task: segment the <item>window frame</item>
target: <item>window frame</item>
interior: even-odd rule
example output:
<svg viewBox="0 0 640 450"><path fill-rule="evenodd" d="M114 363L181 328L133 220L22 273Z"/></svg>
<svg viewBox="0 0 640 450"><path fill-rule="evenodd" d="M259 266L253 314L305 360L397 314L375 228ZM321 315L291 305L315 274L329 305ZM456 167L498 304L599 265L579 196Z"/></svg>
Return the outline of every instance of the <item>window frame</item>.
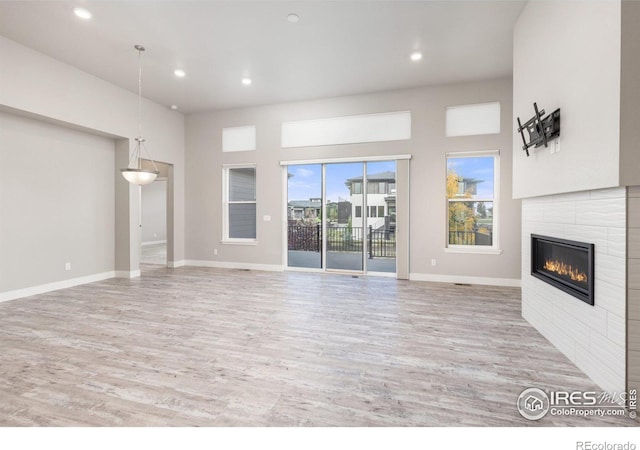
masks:
<svg viewBox="0 0 640 450"><path fill-rule="evenodd" d="M469 253L492 254L498 254L502 253L500 246L500 229L499 225L500 219L500 150L479 150L481 151L457 152L447 152L445 155L445 173L444 182L445 188L448 171L448 160L455 158L468 158L489 157L493 157L493 174L494 180L493 198L489 198L479 197L471 199L450 199L446 197L446 188L445 191L445 252L452 253ZM493 202L492 246L449 244L449 206L451 202L465 202Z"/></svg>
<svg viewBox="0 0 640 450"><path fill-rule="evenodd" d="M258 179L256 165L255 163L247 163L245 164L231 164L223 165L222 188L222 236L221 243L225 244L246 245L257 245L258 224L257 195L257 183ZM229 236L229 206L232 204L256 204L256 238L233 238ZM255 193L253 201L229 201L230 189L229 183L230 181L230 171L234 169L254 169Z"/></svg>

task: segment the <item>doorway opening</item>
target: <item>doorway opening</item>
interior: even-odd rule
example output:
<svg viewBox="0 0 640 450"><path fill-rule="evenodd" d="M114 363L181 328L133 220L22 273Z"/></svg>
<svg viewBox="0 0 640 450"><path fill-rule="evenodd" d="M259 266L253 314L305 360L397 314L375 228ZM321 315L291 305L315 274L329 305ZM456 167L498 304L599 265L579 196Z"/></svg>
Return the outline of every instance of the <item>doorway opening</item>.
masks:
<svg viewBox="0 0 640 450"><path fill-rule="evenodd" d="M160 173L154 182L141 186L140 193L140 261L141 265L158 266L167 266L168 256L168 198L169 164L155 162ZM143 165L148 162L143 161Z"/></svg>

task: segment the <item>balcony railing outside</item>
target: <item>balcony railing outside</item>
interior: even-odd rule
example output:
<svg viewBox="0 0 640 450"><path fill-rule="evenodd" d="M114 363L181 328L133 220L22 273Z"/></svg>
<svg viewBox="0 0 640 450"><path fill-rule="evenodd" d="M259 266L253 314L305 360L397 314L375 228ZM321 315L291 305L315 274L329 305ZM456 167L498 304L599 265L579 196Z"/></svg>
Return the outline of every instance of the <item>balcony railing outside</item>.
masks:
<svg viewBox="0 0 640 450"><path fill-rule="evenodd" d="M477 231L459 231L453 230L449 232L449 245L467 245L488 246L492 246L492 234L490 231L488 234Z"/></svg>
<svg viewBox="0 0 640 450"><path fill-rule="evenodd" d="M288 228L288 250L321 252L322 246L322 228L320 224L307 225L303 224L290 224ZM363 229L359 227L327 227L327 251L336 252L363 252ZM396 247L395 232L391 230L374 230L369 226L368 239L368 255L370 259L375 257L396 258Z"/></svg>

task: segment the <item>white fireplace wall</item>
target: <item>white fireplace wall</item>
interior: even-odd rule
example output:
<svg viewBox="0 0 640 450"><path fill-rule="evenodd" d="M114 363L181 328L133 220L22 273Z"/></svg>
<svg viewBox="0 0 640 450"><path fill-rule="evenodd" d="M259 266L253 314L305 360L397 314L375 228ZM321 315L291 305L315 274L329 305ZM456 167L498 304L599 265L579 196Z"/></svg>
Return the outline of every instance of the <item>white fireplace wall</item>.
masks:
<svg viewBox="0 0 640 450"><path fill-rule="evenodd" d="M606 189L522 199L522 315L532 325L603 389L609 392L620 392L625 389L626 341L626 234L627 196L625 188ZM595 244L595 306L590 305L530 275L531 254L530 243L532 233Z"/></svg>

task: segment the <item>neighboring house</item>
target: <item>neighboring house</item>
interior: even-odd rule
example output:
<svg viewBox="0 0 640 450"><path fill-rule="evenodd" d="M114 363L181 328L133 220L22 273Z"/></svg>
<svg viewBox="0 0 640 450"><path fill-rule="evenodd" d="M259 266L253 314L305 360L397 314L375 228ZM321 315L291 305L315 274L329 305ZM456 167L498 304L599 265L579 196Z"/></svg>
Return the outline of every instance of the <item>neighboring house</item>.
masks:
<svg viewBox="0 0 640 450"><path fill-rule="evenodd" d="M372 226L374 230L385 229L395 230L396 204L396 176L395 172L388 171L379 173L367 175L367 210L363 212L363 176L347 179L346 184L350 191L350 195L349 200L352 206L351 214L353 227L363 227L363 218L367 218L365 225Z"/></svg>
<svg viewBox="0 0 640 450"><path fill-rule="evenodd" d="M340 199L337 203L337 218L338 226L348 225L349 219L352 215L352 204L348 201Z"/></svg>
<svg viewBox="0 0 640 450"><path fill-rule="evenodd" d="M314 220L321 217L322 203L321 198L312 198L308 200L293 200L288 202L288 220Z"/></svg>
<svg viewBox="0 0 640 450"><path fill-rule="evenodd" d="M463 178L459 180L458 187L458 192L456 193L456 197L464 197L467 195L477 195L477 185L485 180L480 180L473 178Z"/></svg>

